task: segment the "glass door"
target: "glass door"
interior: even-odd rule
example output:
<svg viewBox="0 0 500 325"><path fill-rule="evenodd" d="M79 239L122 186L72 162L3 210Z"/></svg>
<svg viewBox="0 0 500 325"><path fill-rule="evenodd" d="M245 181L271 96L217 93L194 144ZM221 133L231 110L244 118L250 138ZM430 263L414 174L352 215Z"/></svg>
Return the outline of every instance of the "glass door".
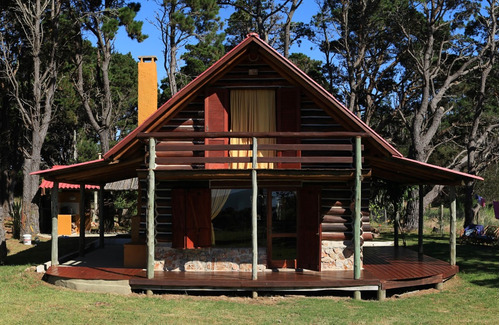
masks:
<svg viewBox="0 0 500 325"><path fill-rule="evenodd" d="M269 190L268 197L267 239L268 261L269 267L276 268L296 268L297 250L297 191L283 190Z"/></svg>

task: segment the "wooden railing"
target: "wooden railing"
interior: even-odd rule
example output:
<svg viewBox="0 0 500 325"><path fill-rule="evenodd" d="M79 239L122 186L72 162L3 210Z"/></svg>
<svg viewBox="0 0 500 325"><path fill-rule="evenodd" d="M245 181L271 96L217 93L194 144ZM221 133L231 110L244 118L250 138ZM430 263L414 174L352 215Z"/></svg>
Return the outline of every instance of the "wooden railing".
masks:
<svg viewBox="0 0 500 325"><path fill-rule="evenodd" d="M230 169L231 163L252 163L252 151L265 152L271 152L272 154L257 158L257 163L272 163L275 169L281 169L354 168L354 156L355 151L353 137L365 137L367 133L355 132L282 132L260 133L228 132L178 132L166 133L154 132L152 133L142 133L137 136L141 139L156 139L156 164L158 169ZM239 138L250 139L250 144L230 144L230 138ZM229 154L238 150L249 151L248 157L233 157ZM259 139L275 139L274 144L259 144Z"/></svg>

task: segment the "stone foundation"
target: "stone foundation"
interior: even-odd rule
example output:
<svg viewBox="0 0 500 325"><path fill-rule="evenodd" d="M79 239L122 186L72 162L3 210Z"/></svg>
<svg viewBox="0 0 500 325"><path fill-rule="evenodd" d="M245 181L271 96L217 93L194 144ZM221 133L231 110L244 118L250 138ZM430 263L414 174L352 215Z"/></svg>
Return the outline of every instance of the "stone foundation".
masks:
<svg viewBox="0 0 500 325"><path fill-rule="evenodd" d="M162 271L196 271L200 272L207 271L223 271L248 272L252 271L252 248L209 248L187 249L181 249L164 246L156 247L155 266L155 270ZM266 263L267 257L265 248L259 248L258 272L266 270Z"/></svg>
<svg viewBox="0 0 500 325"><path fill-rule="evenodd" d="M321 271L334 270L353 270L354 258L354 247L351 241L330 241L322 240ZM362 249L361 251L361 262L362 260ZM362 269L362 262L361 267Z"/></svg>

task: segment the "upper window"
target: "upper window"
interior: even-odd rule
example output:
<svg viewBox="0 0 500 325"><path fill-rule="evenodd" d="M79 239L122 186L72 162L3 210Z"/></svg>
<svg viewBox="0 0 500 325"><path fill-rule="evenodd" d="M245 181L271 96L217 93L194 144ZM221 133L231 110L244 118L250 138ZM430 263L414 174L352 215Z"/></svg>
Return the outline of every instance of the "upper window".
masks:
<svg viewBox="0 0 500 325"><path fill-rule="evenodd" d="M232 90L230 94L230 132L276 132L276 97L275 90ZM247 157L251 156L251 151L245 150L234 150L230 152L230 157ZM245 138L231 138L230 144L247 144L251 143L251 139ZM242 169L251 168L251 163L233 163L230 168L237 169ZM274 152L266 151L258 151L258 157L269 157L274 156ZM261 138L258 143L265 144L276 144L275 139L265 138ZM259 163L257 168L273 168L273 163Z"/></svg>

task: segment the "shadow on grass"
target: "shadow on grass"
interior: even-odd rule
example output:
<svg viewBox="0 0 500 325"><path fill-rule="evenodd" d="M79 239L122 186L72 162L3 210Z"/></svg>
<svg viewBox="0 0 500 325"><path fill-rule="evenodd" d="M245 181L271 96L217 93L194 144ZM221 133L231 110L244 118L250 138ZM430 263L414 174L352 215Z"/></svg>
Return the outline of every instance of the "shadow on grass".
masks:
<svg viewBox="0 0 500 325"><path fill-rule="evenodd" d="M25 264L34 265L42 264L51 260L51 240L46 241L42 241L38 243L30 248L19 252L15 254L6 256L5 265L27 265ZM67 254L72 253L78 250L79 238L66 238L62 237L58 239L58 246L59 256L61 257Z"/></svg>
<svg viewBox="0 0 500 325"><path fill-rule="evenodd" d="M468 281L473 284L496 289L499 285L499 251L498 247L482 245L477 245L465 244L463 245L457 244L457 263L460 273L468 275ZM444 261L450 261L450 253L449 238L438 236L424 236L424 254ZM411 234L407 235L408 247L416 251L418 250L417 243L418 239L416 235Z"/></svg>

